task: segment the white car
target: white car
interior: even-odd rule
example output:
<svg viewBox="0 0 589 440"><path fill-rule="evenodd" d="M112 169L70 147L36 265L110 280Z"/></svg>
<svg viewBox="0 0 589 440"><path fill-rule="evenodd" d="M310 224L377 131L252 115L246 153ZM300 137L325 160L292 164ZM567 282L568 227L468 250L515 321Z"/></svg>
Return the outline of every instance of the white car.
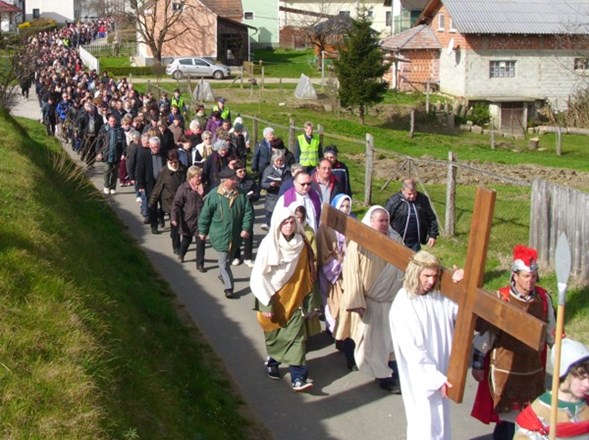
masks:
<svg viewBox="0 0 589 440"><path fill-rule="evenodd" d="M223 79L230 76L231 72L228 66L221 64L216 64L213 59L200 57L179 57L170 62L166 67L166 73L172 76L176 79L193 76L198 77L212 77L216 79Z"/></svg>

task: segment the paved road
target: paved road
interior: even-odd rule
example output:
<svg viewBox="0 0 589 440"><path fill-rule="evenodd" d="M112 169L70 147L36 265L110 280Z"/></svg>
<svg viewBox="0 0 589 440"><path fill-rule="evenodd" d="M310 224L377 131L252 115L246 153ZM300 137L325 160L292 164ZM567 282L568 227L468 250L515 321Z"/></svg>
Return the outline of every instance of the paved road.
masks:
<svg viewBox="0 0 589 440"><path fill-rule="evenodd" d="M115 196L107 196L106 201L120 217L163 277L168 281L177 296L177 302L183 306L216 352L224 361L228 370L253 412L279 440L322 439L352 440L369 437L373 440L405 440L405 418L401 396L385 394L374 381L358 372L348 372L343 355L337 351L326 337L319 335L310 341L308 358L311 377L315 385L310 393L299 394L292 391L287 377L280 381L271 381L266 378L263 366L265 355L263 336L252 311L253 299L248 287L250 269L243 265L235 268L237 300L224 299L222 286L217 279L215 252L207 248L206 261L207 273L201 274L195 270L194 249L190 250L184 264L178 263L172 251L168 234L152 235L148 226L142 224L137 203L131 189L123 187ZM491 427L483 425L469 416L476 384L470 379L466 386L465 403L452 406L453 439L490 440ZM13 113L17 116L37 119L41 116L35 98L28 101L21 101ZM255 231L256 244L263 236L259 228L263 213L262 204L257 204L256 209L257 225ZM102 189L102 174L99 170L91 179L98 189Z"/></svg>

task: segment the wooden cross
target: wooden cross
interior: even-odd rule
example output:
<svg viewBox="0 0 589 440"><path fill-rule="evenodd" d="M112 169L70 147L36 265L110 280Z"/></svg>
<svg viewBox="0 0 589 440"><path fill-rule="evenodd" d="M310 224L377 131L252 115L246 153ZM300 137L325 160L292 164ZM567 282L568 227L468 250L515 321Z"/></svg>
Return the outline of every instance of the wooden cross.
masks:
<svg viewBox="0 0 589 440"><path fill-rule="evenodd" d="M540 320L501 300L495 294L482 290L482 286L495 200L495 192L479 187L477 190L467 251L467 258L464 270L465 278L459 283L453 283L451 279L452 271L442 268L440 292L459 305L449 366L447 374L448 381L454 385L449 391L449 397L457 403L462 402L470 358L474 326L478 316L539 352L544 344L546 324ZM336 230L388 262L405 271L414 252L355 219L326 204L322 206L321 222Z"/></svg>

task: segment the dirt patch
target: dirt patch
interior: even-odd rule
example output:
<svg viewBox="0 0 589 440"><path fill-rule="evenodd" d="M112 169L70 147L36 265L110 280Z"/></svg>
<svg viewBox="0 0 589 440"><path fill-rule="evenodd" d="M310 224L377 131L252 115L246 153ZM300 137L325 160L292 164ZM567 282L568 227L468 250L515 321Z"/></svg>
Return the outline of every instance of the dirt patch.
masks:
<svg viewBox="0 0 589 440"><path fill-rule="evenodd" d="M589 172L547 167L531 164L510 165L472 161L462 161L458 164L457 183L464 185L490 185L499 183L516 184L527 183L531 184L535 178L540 178L550 182L585 191L589 191ZM427 157L421 157L411 161L395 158L380 158L375 160L374 169L375 177L386 180L390 179L397 180L401 177L406 175L418 177L423 184L445 184L447 177L447 165L442 162L435 161ZM350 155L344 160L355 161L364 161L364 155Z"/></svg>

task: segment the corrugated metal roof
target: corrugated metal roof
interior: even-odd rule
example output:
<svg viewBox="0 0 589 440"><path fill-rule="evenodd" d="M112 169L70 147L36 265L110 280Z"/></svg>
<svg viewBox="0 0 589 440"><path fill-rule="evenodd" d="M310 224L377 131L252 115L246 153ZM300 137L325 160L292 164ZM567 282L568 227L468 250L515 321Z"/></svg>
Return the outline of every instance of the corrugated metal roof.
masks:
<svg viewBox="0 0 589 440"><path fill-rule="evenodd" d="M476 33L482 34L589 34L589 0L583 0L441 0L451 14L453 26L461 33L468 34Z"/></svg>
<svg viewBox="0 0 589 440"><path fill-rule="evenodd" d="M426 25L419 25L405 31L381 40L381 48L388 50L411 49L442 49L440 43L432 29Z"/></svg>

